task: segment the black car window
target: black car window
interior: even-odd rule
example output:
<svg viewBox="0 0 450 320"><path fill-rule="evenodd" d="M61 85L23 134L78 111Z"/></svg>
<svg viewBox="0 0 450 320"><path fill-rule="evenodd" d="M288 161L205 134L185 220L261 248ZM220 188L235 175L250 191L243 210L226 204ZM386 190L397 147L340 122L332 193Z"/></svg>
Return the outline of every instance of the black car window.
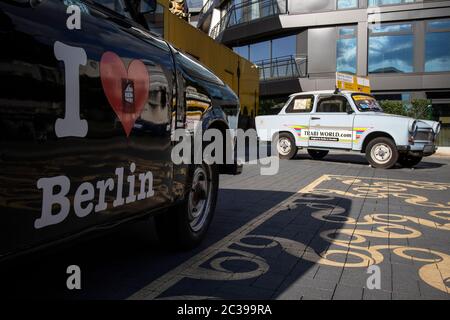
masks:
<svg viewBox="0 0 450 320"><path fill-rule="evenodd" d="M318 103L317 110L316 112L321 113L345 113L352 109L348 101L345 97L341 96L331 96L333 97L328 97L320 99Z"/></svg>
<svg viewBox="0 0 450 320"><path fill-rule="evenodd" d="M92 0L93 2L103 6L119 14L128 18L132 18L131 17L127 10L125 5L124 0Z"/></svg>
<svg viewBox="0 0 450 320"><path fill-rule="evenodd" d="M286 110L287 113L310 113L312 110L314 102L314 96L298 96L293 98Z"/></svg>

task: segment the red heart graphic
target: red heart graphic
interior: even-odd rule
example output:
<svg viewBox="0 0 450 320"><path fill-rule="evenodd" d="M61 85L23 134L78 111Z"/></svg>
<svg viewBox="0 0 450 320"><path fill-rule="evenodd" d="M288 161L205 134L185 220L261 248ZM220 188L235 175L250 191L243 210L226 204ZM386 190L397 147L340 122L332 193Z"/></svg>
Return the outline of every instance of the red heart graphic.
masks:
<svg viewBox="0 0 450 320"><path fill-rule="evenodd" d="M128 72L123 62L117 54L108 51L102 55L100 63L100 76L104 92L110 104L121 122L128 138L136 120L140 115L144 106L148 99L149 89L149 76L147 68L143 62L139 60L132 60L128 67Z"/></svg>

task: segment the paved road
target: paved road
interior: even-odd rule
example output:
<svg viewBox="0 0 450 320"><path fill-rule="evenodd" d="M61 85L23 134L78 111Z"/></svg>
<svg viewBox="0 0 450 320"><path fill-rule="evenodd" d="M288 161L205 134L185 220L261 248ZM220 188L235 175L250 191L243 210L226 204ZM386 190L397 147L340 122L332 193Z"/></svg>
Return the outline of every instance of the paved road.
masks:
<svg viewBox="0 0 450 320"><path fill-rule="evenodd" d="M215 217L206 241L197 249L190 252L176 253L163 249L154 235L152 221L144 221L123 227L105 236L66 246L24 261L10 269L1 271L1 289L2 296L81 299L89 298L102 299L174 299L181 298L296 299L450 299L450 160L445 158L428 158L414 170L398 168L390 170L371 169L362 156L349 154L344 155L332 154L323 161L311 161L306 155L300 154L295 160L281 162L280 172L275 176L261 176L258 165L246 166L243 174L235 177L222 176L220 194ZM78 264L82 271L82 290L72 291L65 289L67 265ZM372 269L368 269L372 264L380 267Z"/></svg>

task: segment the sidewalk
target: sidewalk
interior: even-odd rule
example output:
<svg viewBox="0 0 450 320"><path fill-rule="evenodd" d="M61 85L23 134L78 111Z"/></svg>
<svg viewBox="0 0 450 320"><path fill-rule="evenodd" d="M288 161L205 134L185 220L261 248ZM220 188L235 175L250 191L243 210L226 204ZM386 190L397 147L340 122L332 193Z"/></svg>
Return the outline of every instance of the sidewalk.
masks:
<svg viewBox="0 0 450 320"><path fill-rule="evenodd" d="M433 156L442 157L450 157L450 147L438 147L438 149L435 155Z"/></svg>
<svg viewBox="0 0 450 320"><path fill-rule="evenodd" d="M413 299L450 299L448 280L450 276L449 227L445 209L448 205L450 159L429 157L413 170L399 167L391 170L382 170L369 167L363 156L355 154L331 154L322 161L311 160L307 154L300 153L294 160L280 162L280 172L275 176L261 176L257 165L245 166L243 174L235 177L223 176L216 214L210 230L211 235L223 235L209 246L157 277L132 295L129 299L177 299L181 297L200 297L208 299L324 299L328 300ZM377 285L372 282L376 277Z"/></svg>

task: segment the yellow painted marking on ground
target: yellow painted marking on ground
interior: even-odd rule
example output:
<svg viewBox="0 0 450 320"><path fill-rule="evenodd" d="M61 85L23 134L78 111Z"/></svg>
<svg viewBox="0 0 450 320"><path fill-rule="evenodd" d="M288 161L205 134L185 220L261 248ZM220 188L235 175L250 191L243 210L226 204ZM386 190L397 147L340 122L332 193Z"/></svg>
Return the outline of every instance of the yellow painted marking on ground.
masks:
<svg viewBox="0 0 450 320"><path fill-rule="evenodd" d="M253 219L218 242L209 247L178 266L135 293L128 298L130 300L148 300L155 299L186 276L182 273L195 265L199 265L206 261L215 255L221 250L229 246L229 244L239 240L243 234L248 234L269 219L284 209L291 203L298 198L298 194L304 194L309 193L315 189L321 183L330 179L328 175L324 175L275 206L269 209L257 217Z"/></svg>
<svg viewBox="0 0 450 320"><path fill-rule="evenodd" d="M450 224L442 224L426 219L396 214L375 213L363 216L361 222L343 215L346 209L337 206L332 209L320 207L321 203L308 202L315 198L306 196L304 204L312 208L319 209L311 215L317 219L332 222L358 226L373 225L378 227L369 230L354 228L344 228L328 230L321 233L321 237L336 246L344 247L340 250L333 249L320 253L302 243L284 238L256 235L246 237L254 237L265 238L275 241L282 246L285 251L306 260L324 265L344 267L367 267L368 265L381 263L384 258L380 250L391 250L399 256L416 261L427 263L419 269L419 276L423 281L441 291L450 293L445 281L450 278L450 256L444 253L425 248L406 247L401 245L389 244L375 245L369 248L363 244L367 241L366 237L399 239L404 238L417 238L421 236L421 232L399 223L411 222L434 229L449 230ZM444 191L450 189L450 184L385 178L333 175L323 175L310 184L252 220L224 238L170 271L129 297L129 299L155 299L184 278L236 280L255 276L252 272L233 274L209 273L199 266L212 258L220 252L234 252L239 254L241 260L251 260L258 263L258 271L266 272L269 267L264 260L244 251L238 251L228 248L233 243L238 243L242 246L252 247L240 241L247 235L268 220L288 207L293 208L298 207L299 194L321 193L324 189L316 188L322 183L326 181L338 180L349 187L346 191L332 190L345 197L355 196L350 191L352 185L367 179L374 180L387 180L392 183L392 189L396 184L400 187L423 189L435 187L427 190L434 191ZM335 261L332 256L344 254L357 257L361 260L356 263L343 262ZM430 211L430 215L443 220L450 220L448 210ZM349 235L351 240L338 240L330 236L336 233ZM429 258L415 257L414 252L427 252L433 256ZM221 258L217 258L215 270L220 270ZM341 221L333 221L328 218L339 217L346 218ZM358 190L367 196L370 190ZM410 232L396 234L396 229ZM384 185L379 185L377 190Z"/></svg>
<svg viewBox="0 0 450 320"><path fill-rule="evenodd" d="M378 180L386 180L394 182L400 181L404 182L415 183L413 182L432 184L437 184L450 185L450 183L442 182L423 181L421 180L409 180L393 178L372 177L359 176L339 175L327 175L329 179L337 177L348 178L353 178L361 180L365 179Z"/></svg>

